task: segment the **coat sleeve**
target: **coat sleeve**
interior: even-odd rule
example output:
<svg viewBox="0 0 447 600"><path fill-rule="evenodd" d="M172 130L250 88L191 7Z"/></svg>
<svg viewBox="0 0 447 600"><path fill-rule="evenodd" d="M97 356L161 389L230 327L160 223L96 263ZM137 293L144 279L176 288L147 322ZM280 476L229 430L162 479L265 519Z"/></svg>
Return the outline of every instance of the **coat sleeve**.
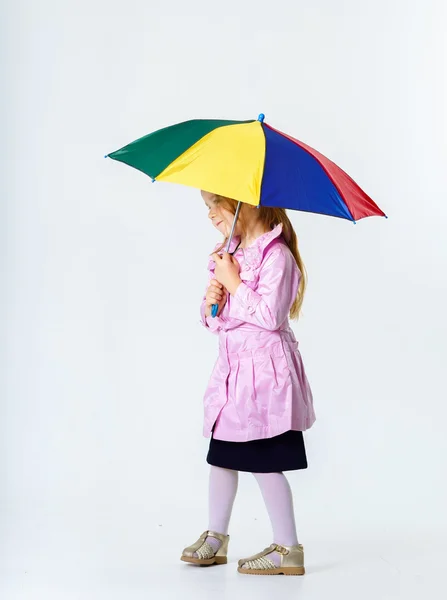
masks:
<svg viewBox="0 0 447 600"><path fill-rule="evenodd" d="M253 290L243 282L238 287L235 294L231 299L230 311L229 316L253 324L270 331L278 330L287 318L291 307L297 295L299 282L301 275L291 251L282 245L277 245L265 258L260 270L257 291Z"/></svg>

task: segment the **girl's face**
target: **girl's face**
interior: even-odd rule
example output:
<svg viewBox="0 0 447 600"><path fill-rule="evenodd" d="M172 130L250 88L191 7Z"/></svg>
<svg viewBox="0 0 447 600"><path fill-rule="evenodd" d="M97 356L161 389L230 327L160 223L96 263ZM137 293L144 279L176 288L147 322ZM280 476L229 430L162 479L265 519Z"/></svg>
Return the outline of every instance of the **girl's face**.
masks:
<svg viewBox="0 0 447 600"><path fill-rule="evenodd" d="M234 218L234 214L230 211L219 204L216 200L216 195L202 190L201 195L208 209L208 215L214 226L224 237L228 237L230 234L232 225ZM236 222L235 235L240 235L240 230L239 232L240 225Z"/></svg>

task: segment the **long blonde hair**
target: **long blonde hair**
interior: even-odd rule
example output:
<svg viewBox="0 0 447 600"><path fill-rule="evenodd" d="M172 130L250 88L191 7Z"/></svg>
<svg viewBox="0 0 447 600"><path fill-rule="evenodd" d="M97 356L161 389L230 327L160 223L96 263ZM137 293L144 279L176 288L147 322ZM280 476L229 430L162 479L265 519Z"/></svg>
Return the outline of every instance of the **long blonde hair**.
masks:
<svg viewBox="0 0 447 600"><path fill-rule="evenodd" d="M298 319L301 309L304 295L307 283L307 275L306 270L298 249L298 241L296 233L285 209L260 206L257 210L259 222L263 224L266 229L270 230L281 223L283 227L283 237L293 255L301 275L297 295L290 309L290 319ZM215 202L228 210L235 216L238 201L223 196L215 195ZM240 213L239 220L244 230L245 228L243 213ZM220 249L224 248L227 242L227 238L223 243Z"/></svg>

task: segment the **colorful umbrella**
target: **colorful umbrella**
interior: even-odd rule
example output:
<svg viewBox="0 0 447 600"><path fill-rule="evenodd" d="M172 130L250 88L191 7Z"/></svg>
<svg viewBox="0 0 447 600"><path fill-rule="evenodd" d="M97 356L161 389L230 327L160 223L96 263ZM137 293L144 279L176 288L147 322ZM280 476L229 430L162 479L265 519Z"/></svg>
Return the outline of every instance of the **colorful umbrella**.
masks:
<svg viewBox="0 0 447 600"><path fill-rule="evenodd" d="M339 167L314 149L264 123L264 115L260 114L257 120L245 121L211 120L191 120L162 129L145 136L106 156L129 165L150 176L153 181L165 181L194 187L239 201L227 246L228 253L242 201L254 206L275 207L317 213L347 219L354 222L368 216L386 216L370 197ZM216 304L212 314L216 316L217 308Z"/></svg>
<svg viewBox="0 0 447 600"><path fill-rule="evenodd" d="M346 173L330 160L312 148L264 123L264 115L260 114L257 121L193 120L184 122L153 132L106 156L127 164L149 175L153 180L171 182L194 187L256 206L275 207L305 211L338 217L354 221L373 215L386 216L374 202Z"/></svg>

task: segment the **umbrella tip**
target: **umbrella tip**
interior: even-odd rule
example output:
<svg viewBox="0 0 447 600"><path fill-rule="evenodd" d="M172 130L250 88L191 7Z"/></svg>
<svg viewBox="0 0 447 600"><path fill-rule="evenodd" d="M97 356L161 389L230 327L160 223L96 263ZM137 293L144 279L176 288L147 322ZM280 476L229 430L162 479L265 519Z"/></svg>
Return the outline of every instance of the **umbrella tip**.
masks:
<svg viewBox="0 0 447 600"><path fill-rule="evenodd" d="M353 219L353 224L355 225L358 223L354 220Z"/></svg>
<svg viewBox="0 0 447 600"><path fill-rule="evenodd" d="M108 158L109 155L105 155L104 158Z"/></svg>
<svg viewBox="0 0 447 600"><path fill-rule="evenodd" d="M156 179L155 178L151 178L152 183L155 183L156 181Z"/></svg>
<svg viewBox="0 0 447 600"><path fill-rule="evenodd" d="M262 113L260 113L257 120L262 123L264 121L265 117L266 116Z"/></svg>

